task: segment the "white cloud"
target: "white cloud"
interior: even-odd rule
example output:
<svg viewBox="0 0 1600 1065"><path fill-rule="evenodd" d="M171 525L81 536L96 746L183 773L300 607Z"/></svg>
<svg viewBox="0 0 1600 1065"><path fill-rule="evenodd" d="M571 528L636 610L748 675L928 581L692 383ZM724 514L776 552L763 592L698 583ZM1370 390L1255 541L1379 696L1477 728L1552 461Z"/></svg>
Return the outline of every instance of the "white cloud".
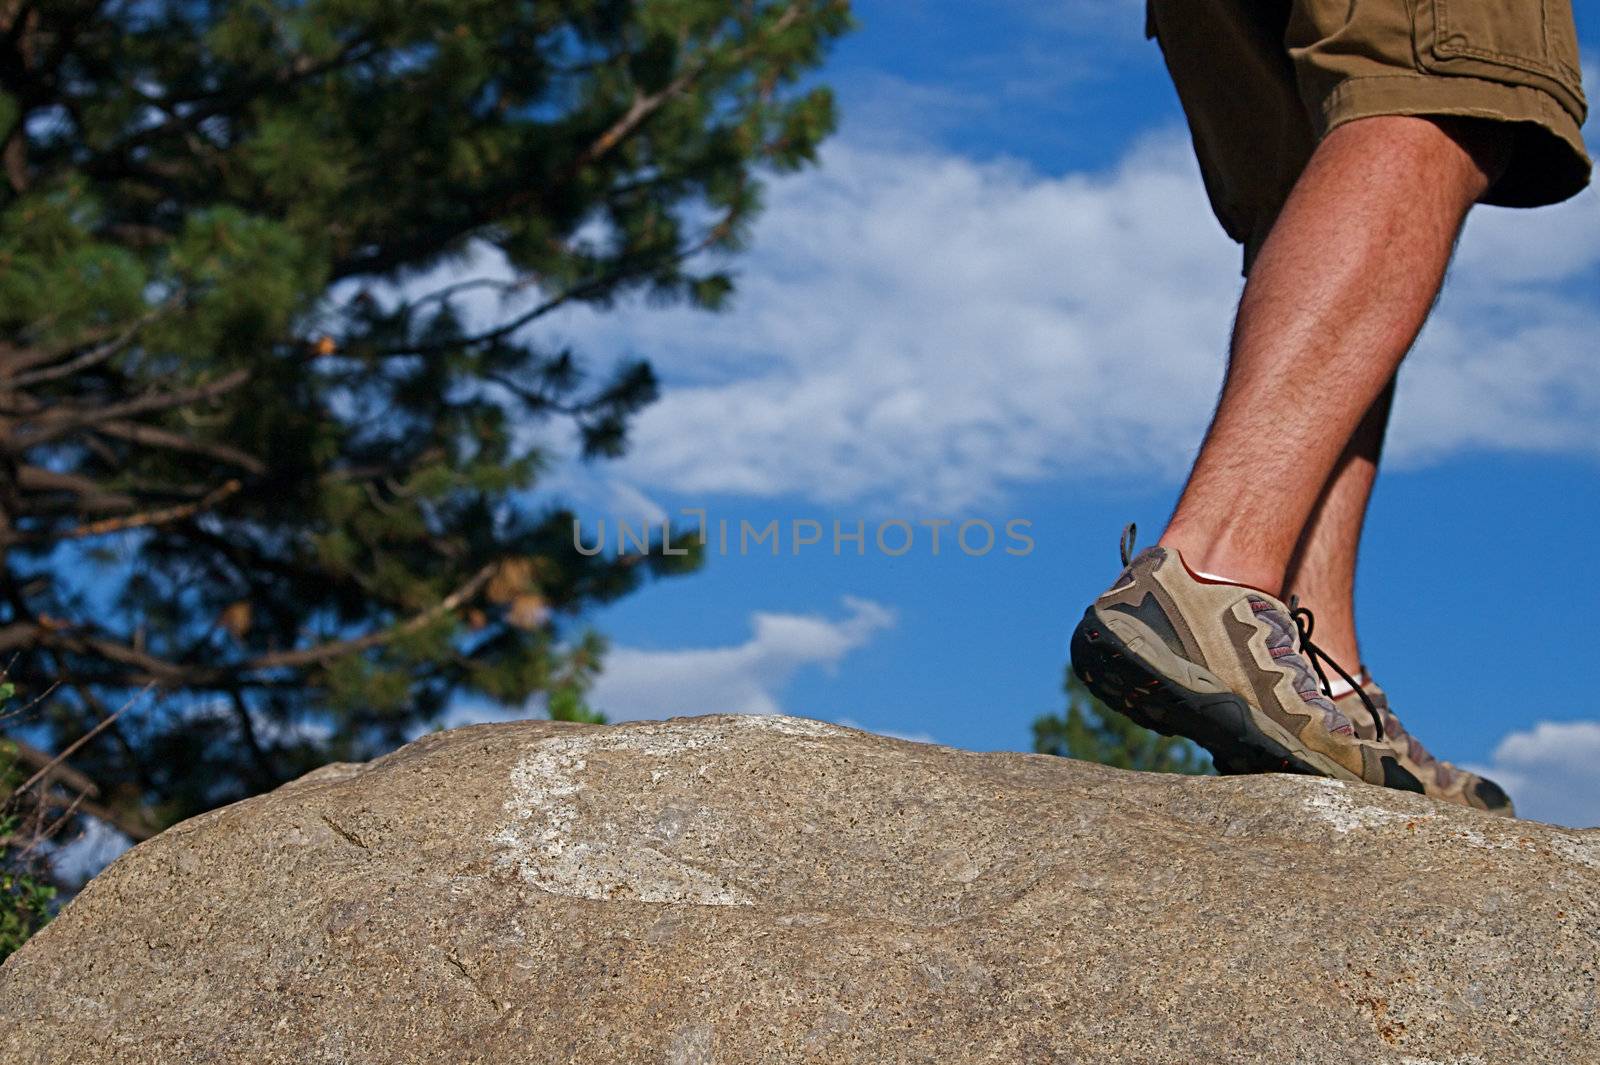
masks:
<svg viewBox="0 0 1600 1065"><path fill-rule="evenodd" d="M750 615L752 635L742 643L723 646L655 649L613 645L604 657L604 667L586 701L612 722L710 714L768 714L791 713L814 716L808 709L783 706L783 688L799 672L813 667L832 672L849 654L867 645L879 633L896 625L895 610L866 599L843 596L844 617L757 611ZM545 717L544 695L537 694L522 708L512 708L481 698L457 698L436 728L455 728L471 724ZM883 731L885 735L931 743L932 736ZM847 720L849 727L868 728ZM433 730L419 727L414 735Z"/></svg>
<svg viewBox="0 0 1600 1065"><path fill-rule="evenodd" d="M662 400L642 414L627 458L596 471L655 493L722 493L948 512L999 501L1032 484L1131 474L1173 481L1184 471L1208 419L1238 285L1238 253L1211 217L1186 136L1172 130L1142 140L1107 174L1044 175L1016 161L981 162L935 148L842 139L824 149L821 169L775 183L749 253L739 260L735 306L724 315L630 305L605 315L579 309L556 322L556 335L589 352L635 351L655 359L669 381ZM1584 281L1600 269L1600 197L1592 191L1565 205L1536 212L1485 209L1473 217L1441 309L1405 373L1394 437L1394 454L1413 465L1475 448L1600 453L1600 377L1593 373L1594 336L1600 335L1600 304Z"/></svg>
<svg viewBox="0 0 1600 1065"><path fill-rule="evenodd" d="M1172 129L1139 140L1109 173L1046 175L1016 160L978 161L922 141L930 132L908 123L866 123L824 147L821 168L773 182L749 251L732 263L739 281L732 309L721 315L627 299L609 312L574 306L537 326L547 344L570 343L592 362L638 353L653 358L668 383L662 399L641 415L623 461L562 469L557 488L581 505L660 516L658 496L721 493L947 513L1002 501L1035 484L1130 475L1172 483L1187 466L1209 415L1238 286L1238 252L1212 218L1185 133ZM1600 193L1591 190L1561 206L1534 211L1486 208L1473 213L1441 305L1404 372L1390 455L1411 466L1478 449L1600 454L1600 376L1593 372L1595 337L1600 335ZM504 264L483 251L415 285L418 290L462 273L509 277ZM480 292L464 308L473 319L497 320L509 309ZM887 94L902 101L917 85Z"/></svg>
<svg viewBox="0 0 1600 1065"><path fill-rule="evenodd" d="M560 499L584 519L583 535L586 539L598 534L598 528L589 517L612 519L611 530L615 530L617 523L624 523L632 531L647 527L658 530L666 520L676 528L692 524L692 520L670 511L661 503L632 484L613 476L605 476L611 471L591 463L568 463L558 468L540 484L540 491ZM616 531L608 531L608 543L616 544Z"/></svg>
<svg viewBox="0 0 1600 1065"><path fill-rule="evenodd" d="M1511 795L1520 816L1579 828L1600 826L1600 748L1600 721L1540 722L1528 730L1509 733L1496 748L1489 765L1464 767L1495 780Z"/></svg>
<svg viewBox="0 0 1600 1065"><path fill-rule="evenodd" d="M69 885L79 885L88 881L133 845L133 841L123 833L95 817L82 818L82 830L72 838L58 841L58 845L49 848L50 871L60 881Z"/></svg>
<svg viewBox="0 0 1600 1065"><path fill-rule="evenodd" d="M909 732L890 729L875 728L848 717L837 719L836 724L846 727L874 733L886 737L920 743L934 743L938 742L931 733L924 731Z"/></svg>
<svg viewBox="0 0 1600 1065"><path fill-rule="evenodd" d="M1600 305L1591 283L1600 265L1600 197L1591 190L1558 206L1532 211L1482 207L1471 216L1445 294L1402 377L1390 455L1410 465L1469 449L1600 453L1600 377L1594 373L1596 337L1600 335Z"/></svg>
<svg viewBox="0 0 1600 1065"><path fill-rule="evenodd" d="M821 170L777 184L740 275L735 307L722 317L682 310L568 314L559 331L587 350L638 350L656 358L670 381L662 400L643 414L619 474L652 490L801 496L827 503L863 501L952 510L1001 498L1010 487L1048 479L1129 471L1180 473L1209 415L1238 277L1238 255L1211 219L1186 142L1175 134L1143 141L1112 174L1046 177L1015 161L984 163L933 150L884 149L840 142L826 150Z"/></svg>
<svg viewBox="0 0 1600 1065"><path fill-rule="evenodd" d="M893 610L868 600L845 597L846 616L834 619L817 615L758 612L752 616L753 633L747 641L732 646L655 650L616 646L606 656L605 667L588 701L613 721L715 713L770 714L786 712L780 701L783 687L801 669L818 667L830 670L852 652L866 645L876 634L896 623Z"/></svg>

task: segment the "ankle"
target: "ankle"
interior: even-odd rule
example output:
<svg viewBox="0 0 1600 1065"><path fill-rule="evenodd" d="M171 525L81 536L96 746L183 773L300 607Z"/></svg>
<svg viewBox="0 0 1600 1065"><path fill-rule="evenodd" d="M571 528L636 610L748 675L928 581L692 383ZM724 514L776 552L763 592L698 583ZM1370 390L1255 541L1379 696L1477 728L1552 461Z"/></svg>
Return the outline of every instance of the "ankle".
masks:
<svg viewBox="0 0 1600 1065"><path fill-rule="evenodd" d="M1159 545L1175 552L1193 578L1205 583L1235 584L1262 591L1276 598L1281 597L1284 567L1275 567L1243 553L1229 550L1216 540L1192 540L1169 529L1158 541Z"/></svg>

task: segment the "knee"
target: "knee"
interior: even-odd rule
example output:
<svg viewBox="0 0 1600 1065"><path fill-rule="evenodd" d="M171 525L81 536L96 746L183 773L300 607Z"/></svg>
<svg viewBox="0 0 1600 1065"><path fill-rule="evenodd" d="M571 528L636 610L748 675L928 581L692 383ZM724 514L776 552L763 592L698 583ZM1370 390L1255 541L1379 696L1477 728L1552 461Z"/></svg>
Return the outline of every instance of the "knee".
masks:
<svg viewBox="0 0 1600 1065"><path fill-rule="evenodd" d="M1472 116L1442 115L1379 115L1350 120L1329 132L1321 146L1383 160L1398 170L1429 175L1439 186L1456 190L1468 206L1482 196L1504 172L1510 160L1517 132L1513 123Z"/></svg>
<svg viewBox="0 0 1600 1065"><path fill-rule="evenodd" d="M1518 135L1518 124L1494 119L1469 116L1444 115L1427 118L1442 134L1453 142L1459 151L1465 154L1488 185L1493 185L1504 174L1512 155L1514 143Z"/></svg>

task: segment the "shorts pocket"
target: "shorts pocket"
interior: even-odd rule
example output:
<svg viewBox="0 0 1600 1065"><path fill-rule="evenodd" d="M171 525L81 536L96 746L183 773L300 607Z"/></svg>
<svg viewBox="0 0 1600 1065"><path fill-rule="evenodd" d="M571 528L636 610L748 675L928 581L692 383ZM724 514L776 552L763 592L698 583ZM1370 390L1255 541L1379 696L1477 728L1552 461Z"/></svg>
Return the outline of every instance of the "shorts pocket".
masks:
<svg viewBox="0 0 1600 1065"><path fill-rule="evenodd" d="M1423 70L1433 74L1471 76L1508 84L1535 87L1548 93L1581 124L1588 108L1582 91L1575 26L1569 0L1416 0L1415 25L1417 58Z"/></svg>

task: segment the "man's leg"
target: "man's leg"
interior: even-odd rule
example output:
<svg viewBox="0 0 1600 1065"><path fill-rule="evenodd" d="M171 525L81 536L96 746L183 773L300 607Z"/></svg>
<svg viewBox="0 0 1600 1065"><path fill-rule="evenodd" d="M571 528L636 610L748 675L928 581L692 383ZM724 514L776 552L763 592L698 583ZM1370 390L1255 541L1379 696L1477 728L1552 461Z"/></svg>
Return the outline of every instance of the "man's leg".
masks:
<svg viewBox="0 0 1600 1065"><path fill-rule="evenodd" d="M1402 767L1423 783L1426 795L1508 816L1514 815L1511 799L1497 783L1438 759L1411 734L1389 706L1387 695L1370 677L1359 675L1365 664L1357 638L1354 611L1354 587L1358 543L1377 470L1394 391L1392 383L1364 416L1351 442L1340 457L1290 563L1285 590L1296 594L1315 616L1315 639L1320 650L1357 678L1361 691L1333 689L1336 707L1346 714L1361 739L1386 744ZM1383 721L1382 735L1377 732L1376 719Z"/></svg>
<svg viewBox="0 0 1600 1065"><path fill-rule="evenodd" d="M1327 483L1363 419L1389 385L1436 298L1464 216L1497 176L1509 149L1509 133L1491 123L1386 115L1347 122L1326 135L1311 158L1253 265L1239 308L1223 394L1188 483L1161 543L1179 550L1191 567L1278 594L1283 588L1292 557Z"/></svg>
<svg viewBox="0 0 1600 1065"><path fill-rule="evenodd" d="M1358 546L1377 470L1394 393L1392 380L1363 416L1352 439L1341 454L1297 546L1287 572L1284 591L1294 593L1314 612L1317 645L1348 671L1356 674L1362 663L1354 618L1354 591Z"/></svg>

